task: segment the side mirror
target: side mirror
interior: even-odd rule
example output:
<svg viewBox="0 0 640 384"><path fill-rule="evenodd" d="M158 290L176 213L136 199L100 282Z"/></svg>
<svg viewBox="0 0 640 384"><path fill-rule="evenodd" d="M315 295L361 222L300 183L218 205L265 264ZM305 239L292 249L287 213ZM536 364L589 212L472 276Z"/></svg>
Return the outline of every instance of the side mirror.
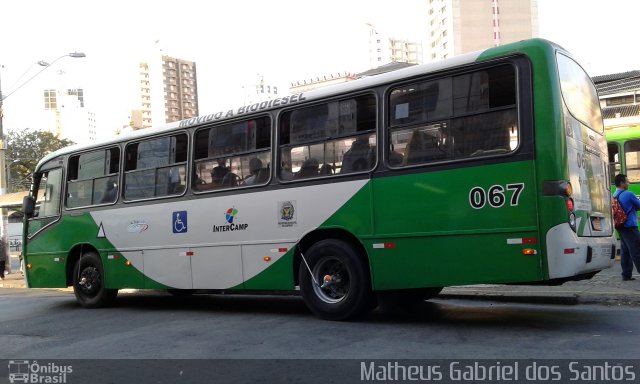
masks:
<svg viewBox="0 0 640 384"><path fill-rule="evenodd" d="M23 203L22 210L24 214L27 218L30 218L34 216L35 208L35 199L31 196L25 196L23 199Z"/></svg>

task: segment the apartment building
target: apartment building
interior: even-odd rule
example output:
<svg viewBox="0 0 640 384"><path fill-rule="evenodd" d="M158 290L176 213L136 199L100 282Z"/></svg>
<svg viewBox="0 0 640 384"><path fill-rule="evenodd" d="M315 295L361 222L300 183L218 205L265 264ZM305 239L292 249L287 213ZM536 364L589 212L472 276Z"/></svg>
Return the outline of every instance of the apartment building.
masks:
<svg viewBox="0 0 640 384"><path fill-rule="evenodd" d="M428 32L425 49L427 62L445 59L449 57L538 36L538 19L537 0L426 0L428 4Z"/></svg>
<svg viewBox="0 0 640 384"><path fill-rule="evenodd" d="M131 112L131 128L139 129L187 119L198 115L197 76L195 62L185 60L164 55L159 55L149 60L139 63L139 107Z"/></svg>

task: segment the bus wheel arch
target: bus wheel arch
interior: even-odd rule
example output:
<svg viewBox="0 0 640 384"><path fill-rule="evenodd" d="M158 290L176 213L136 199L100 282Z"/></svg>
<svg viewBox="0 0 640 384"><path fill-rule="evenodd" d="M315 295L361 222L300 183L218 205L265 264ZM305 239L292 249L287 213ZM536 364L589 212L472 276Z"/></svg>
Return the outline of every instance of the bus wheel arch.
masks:
<svg viewBox="0 0 640 384"><path fill-rule="evenodd" d="M118 290L106 288L105 283L105 273L104 266L98 252L93 247L89 248L81 247L82 249L73 263L72 283L75 297L81 306L87 308L98 308L110 305L116 297Z"/></svg>
<svg viewBox="0 0 640 384"><path fill-rule="evenodd" d="M301 245L304 260L298 264L298 277L301 293L305 303L310 310L320 317L330 320L346 320L356 318L373 309L375 302L372 290L370 268L362 247L358 247L356 242L351 239L340 236L338 232L333 232L331 236L321 236Z"/></svg>
<svg viewBox="0 0 640 384"><path fill-rule="evenodd" d="M73 274L75 266L80 257L84 253L93 252L99 254L96 248L89 244L77 244L67 253L66 274L66 282L67 286L73 286Z"/></svg>
<svg viewBox="0 0 640 384"><path fill-rule="evenodd" d="M327 239L334 239L341 240L355 247L362 262L366 263L366 267L369 271L371 282L373 281L370 264L367 251L363 244L359 241L355 235L343 229L320 229L309 232L302 237L296 246L293 261L292 270L294 278L294 285L299 285L299 279L298 272L302 259L301 255L306 253L309 249L312 246L319 241Z"/></svg>

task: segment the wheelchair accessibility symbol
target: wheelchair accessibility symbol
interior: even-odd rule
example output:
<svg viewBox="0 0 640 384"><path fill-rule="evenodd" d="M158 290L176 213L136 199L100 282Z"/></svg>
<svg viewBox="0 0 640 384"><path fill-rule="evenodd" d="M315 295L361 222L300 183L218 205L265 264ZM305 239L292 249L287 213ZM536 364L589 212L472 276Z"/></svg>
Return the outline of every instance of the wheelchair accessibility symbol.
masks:
<svg viewBox="0 0 640 384"><path fill-rule="evenodd" d="M173 212L172 217L173 234L174 233L186 233L188 229L187 226L187 211L176 211L178 212Z"/></svg>

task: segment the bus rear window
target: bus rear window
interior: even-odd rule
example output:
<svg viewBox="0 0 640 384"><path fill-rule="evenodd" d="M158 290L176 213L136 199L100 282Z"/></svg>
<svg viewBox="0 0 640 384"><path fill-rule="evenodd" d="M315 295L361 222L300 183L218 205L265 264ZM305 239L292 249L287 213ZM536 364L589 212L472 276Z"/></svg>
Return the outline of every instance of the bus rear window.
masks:
<svg viewBox="0 0 640 384"><path fill-rule="evenodd" d="M559 72L562 95L566 105L572 115L581 122L589 127L596 132L603 133L604 129L599 101L595 87L586 72L574 61L568 57L562 54L557 54L557 63Z"/></svg>

